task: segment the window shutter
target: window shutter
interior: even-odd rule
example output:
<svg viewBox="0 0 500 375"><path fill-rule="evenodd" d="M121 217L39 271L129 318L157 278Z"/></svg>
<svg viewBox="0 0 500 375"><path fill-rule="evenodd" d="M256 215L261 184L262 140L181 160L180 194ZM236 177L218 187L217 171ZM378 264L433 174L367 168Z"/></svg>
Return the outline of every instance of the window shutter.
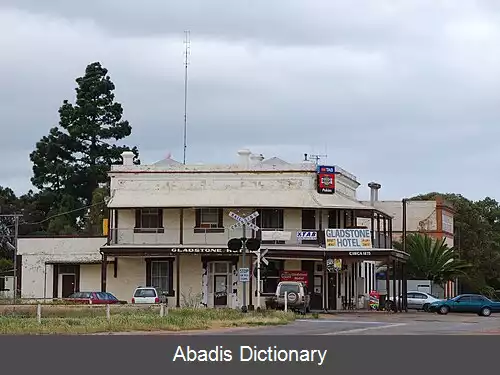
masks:
<svg viewBox="0 0 500 375"><path fill-rule="evenodd" d="M140 209L136 209L135 214L135 227L140 229L142 227L141 220L141 211Z"/></svg>
<svg viewBox="0 0 500 375"><path fill-rule="evenodd" d="M218 228L222 228L224 227L223 222L224 215L224 211L221 207L219 210L218 208Z"/></svg>
<svg viewBox="0 0 500 375"><path fill-rule="evenodd" d="M195 209L195 226L196 228L200 228L201 226L201 209Z"/></svg>
<svg viewBox="0 0 500 375"><path fill-rule="evenodd" d="M158 209L158 228L163 228L163 209Z"/></svg>

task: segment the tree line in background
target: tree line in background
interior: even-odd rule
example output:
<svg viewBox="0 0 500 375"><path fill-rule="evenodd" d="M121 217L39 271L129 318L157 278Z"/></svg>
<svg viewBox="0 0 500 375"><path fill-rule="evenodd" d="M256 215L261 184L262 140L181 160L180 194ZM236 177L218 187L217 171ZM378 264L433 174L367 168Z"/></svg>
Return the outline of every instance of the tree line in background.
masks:
<svg viewBox="0 0 500 375"><path fill-rule="evenodd" d="M130 135L132 129L128 121L122 119L123 109L114 97L115 86L108 75L108 71L98 62L87 65L84 76L76 79L76 99L74 105L65 99L59 110L59 126L54 127L38 142L30 156L33 166L33 175L31 182L39 191L18 196L8 187L0 187L0 214L21 213L19 235L54 234L88 234L93 235L102 233L102 219L107 216L105 199L109 195L107 174L112 164L120 163L122 151L129 150L134 151L136 163L140 163L138 148L116 144ZM408 268L411 277L429 279L441 284L457 276L469 290L491 294L500 288L500 204L489 197L479 201L472 201L458 194L444 194L434 192L413 197L412 200L434 200L438 194L455 207L455 249L450 249L441 241L436 241L426 236L410 235L407 240L407 251L411 254ZM6 244L13 236L13 220L0 220L0 270L11 268L13 255Z"/></svg>
<svg viewBox="0 0 500 375"><path fill-rule="evenodd" d="M19 235L51 234L56 235L85 233L90 235L102 233L102 219L107 215L105 198L109 196L108 173L112 164L120 163L122 151L132 151L135 155L134 162L140 164L138 149L117 144L131 134L132 128L128 121L122 119L123 113L122 105L115 101L114 92L115 86L108 75L108 71L98 61L88 65L83 76L76 79L76 98L74 105L65 99L59 110L59 124L49 130L48 134L40 139L30 157L33 167L33 175L31 182L38 192L31 191L19 197L8 187L0 187L0 214L5 215L17 213L22 215L19 221ZM11 268L13 255L6 241L12 241L14 233L14 218L2 217L0 221L0 270Z"/></svg>

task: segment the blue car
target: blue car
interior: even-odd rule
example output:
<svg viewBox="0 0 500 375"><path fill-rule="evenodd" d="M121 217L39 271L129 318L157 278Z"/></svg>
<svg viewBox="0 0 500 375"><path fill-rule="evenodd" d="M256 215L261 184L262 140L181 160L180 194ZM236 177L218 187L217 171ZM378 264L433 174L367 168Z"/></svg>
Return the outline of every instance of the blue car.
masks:
<svg viewBox="0 0 500 375"><path fill-rule="evenodd" d="M437 312L438 314L445 315L450 312L463 313L475 313L481 316L487 317L494 313L500 312L500 302L493 301L484 296L476 294L462 294L451 299L433 302L429 307L429 312Z"/></svg>

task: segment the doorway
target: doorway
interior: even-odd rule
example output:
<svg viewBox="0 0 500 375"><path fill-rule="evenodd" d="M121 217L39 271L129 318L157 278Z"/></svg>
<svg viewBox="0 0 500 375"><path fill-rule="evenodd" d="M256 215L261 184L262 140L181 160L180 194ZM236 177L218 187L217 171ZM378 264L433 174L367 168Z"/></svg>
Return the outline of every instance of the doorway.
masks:
<svg viewBox="0 0 500 375"><path fill-rule="evenodd" d="M230 287L230 282L231 262L209 262L209 280L210 290L212 297L213 307L227 307L229 303L228 291Z"/></svg>
<svg viewBox="0 0 500 375"><path fill-rule="evenodd" d="M76 278L74 274L63 274L62 277L62 298L67 298L72 294L75 292L75 284Z"/></svg>
<svg viewBox="0 0 500 375"><path fill-rule="evenodd" d="M337 273L330 273L329 271L328 276L328 285L327 283L328 289L328 310L337 310Z"/></svg>
<svg viewBox="0 0 500 375"><path fill-rule="evenodd" d="M228 279L227 275L214 275L214 306L216 307L227 306L227 302L228 295L227 291L228 287L227 283Z"/></svg>

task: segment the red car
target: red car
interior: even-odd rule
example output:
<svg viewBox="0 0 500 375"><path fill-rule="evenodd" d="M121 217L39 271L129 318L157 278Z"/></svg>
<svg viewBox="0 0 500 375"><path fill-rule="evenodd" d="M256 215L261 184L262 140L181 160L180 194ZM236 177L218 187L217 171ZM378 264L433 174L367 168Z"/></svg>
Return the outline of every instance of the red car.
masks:
<svg viewBox="0 0 500 375"><path fill-rule="evenodd" d="M67 301L72 302L80 304L124 304L127 302L118 300L115 296L110 293L106 292L77 292L72 294L64 300Z"/></svg>

